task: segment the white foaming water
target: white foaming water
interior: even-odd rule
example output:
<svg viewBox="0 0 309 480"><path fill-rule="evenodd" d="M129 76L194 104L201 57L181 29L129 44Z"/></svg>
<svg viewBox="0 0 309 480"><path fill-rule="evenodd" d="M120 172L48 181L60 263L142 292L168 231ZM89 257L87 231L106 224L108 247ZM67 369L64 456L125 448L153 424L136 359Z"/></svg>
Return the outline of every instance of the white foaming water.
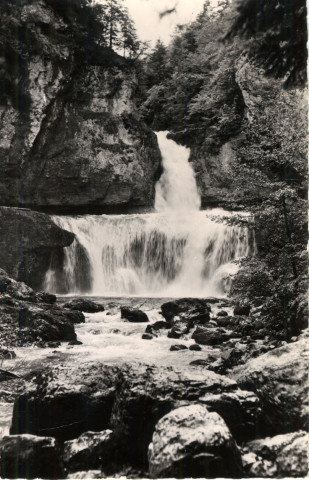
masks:
<svg viewBox="0 0 309 480"><path fill-rule="evenodd" d="M54 259L46 276L44 288L50 291L73 294L85 293L107 296L115 295L164 296L190 296L223 295L229 284L229 274L235 273L235 265L230 263L253 252L254 245L248 229L240 226L229 226L219 220L221 216L230 214L221 210L199 211L200 201L193 170L188 161L189 150L166 138L166 131L157 134L163 160L163 173L157 184L155 206L158 213L126 215L92 215L72 217L54 217L55 222L64 229L74 232L77 238L71 246L65 249L64 259Z"/></svg>
<svg viewBox="0 0 309 480"><path fill-rule="evenodd" d="M163 173L156 186L156 190L155 207L157 211L174 212L183 214L192 211L198 211L201 205L201 201L197 189L194 172L192 167L188 160L191 151L185 147L176 144L174 141L167 138L168 132L157 132L158 143L161 151L163 163Z"/></svg>

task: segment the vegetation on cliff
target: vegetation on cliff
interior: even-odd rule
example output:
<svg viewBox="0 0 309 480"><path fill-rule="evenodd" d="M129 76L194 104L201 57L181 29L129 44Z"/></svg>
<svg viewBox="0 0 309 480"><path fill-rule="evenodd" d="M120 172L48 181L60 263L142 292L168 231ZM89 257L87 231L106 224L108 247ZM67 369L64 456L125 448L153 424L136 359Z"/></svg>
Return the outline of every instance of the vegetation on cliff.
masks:
<svg viewBox="0 0 309 480"><path fill-rule="evenodd" d="M146 60L144 85L147 90L142 107L145 119L153 128L170 130L174 139L196 149L206 164L209 155L215 156L229 139L234 139L233 158L227 160L231 164L229 201L230 209L235 204L252 211L255 217L258 253L254 259L246 260L236 277L232 293L237 300L246 299L257 305L264 305L262 314L273 328L281 331L285 339L297 334L306 324L306 253L306 115L307 107L303 88L306 82L306 8L304 2L258 2L251 0L223 2L215 13L208 2L194 23L179 27L168 47L158 42Z"/></svg>

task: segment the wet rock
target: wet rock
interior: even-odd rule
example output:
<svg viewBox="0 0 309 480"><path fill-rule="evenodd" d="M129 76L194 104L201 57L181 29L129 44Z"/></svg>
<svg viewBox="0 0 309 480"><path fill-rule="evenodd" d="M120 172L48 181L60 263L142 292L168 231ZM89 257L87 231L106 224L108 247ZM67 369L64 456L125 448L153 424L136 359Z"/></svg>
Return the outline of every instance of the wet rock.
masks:
<svg viewBox="0 0 309 480"><path fill-rule="evenodd" d="M13 350L9 350L5 348L0 348L0 361L6 360L8 359L12 359L16 358L16 354Z"/></svg>
<svg viewBox="0 0 309 480"><path fill-rule="evenodd" d="M172 338L177 339L184 335L185 335L190 332L189 331L191 327L191 325L189 321L185 321L178 319L180 320L173 321L173 325L171 329L168 333L168 338Z"/></svg>
<svg viewBox="0 0 309 480"><path fill-rule="evenodd" d="M0 441L0 451L1 455L0 470L1 478L43 478L48 479L53 478L57 479L64 478L62 467L59 460L60 457L58 447L54 438L29 435L4 436Z"/></svg>
<svg viewBox="0 0 309 480"><path fill-rule="evenodd" d="M210 318L210 314L211 308L208 304L207 300L201 299L185 298L165 303L161 305L161 309L163 316L170 324L175 316L180 316L190 321L191 327L196 324L203 324L208 322Z"/></svg>
<svg viewBox="0 0 309 480"><path fill-rule="evenodd" d="M129 307L121 307L121 318L124 318L130 322L144 323L149 321L148 317L145 312L142 311L138 309L134 309Z"/></svg>
<svg viewBox="0 0 309 480"><path fill-rule="evenodd" d="M200 346L198 344L194 344L189 346L189 350L194 351L200 351L202 350Z"/></svg>
<svg viewBox="0 0 309 480"><path fill-rule="evenodd" d="M300 431L252 441L246 444L242 457L245 472L247 477L256 478L254 477L277 478L295 477L304 478L308 473L308 434L304 431Z"/></svg>
<svg viewBox="0 0 309 480"><path fill-rule="evenodd" d="M213 328L197 327L195 331L192 336L196 343L203 345L219 345L230 338L230 334L229 334L220 328Z"/></svg>
<svg viewBox="0 0 309 480"><path fill-rule="evenodd" d="M75 369L72 365L58 366L38 372L32 380L28 390L17 398L14 405L12 424L10 434L23 433L41 434L47 432L61 441L70 440L77 437L87 430L100 431L109 427L111 412L114 399L115 380L118 373L117 368L95 363L76 365Z"/></svg>
<svg viewBox="0 0 309 480"><path fill-rule="evenodd" d="M242 442L254 438L256 435L257 428L261 419L261 408L259 399L253 392L241 390L237 390L232 392L218 393L207 393L198 400L205 405L209 411L215 411L221 416L228 425L233 436L237 442Z"/></svg>
<svg viewBox="0 0 309 480"><path fill-rule="evenodd" d="M152 340L153 339L153 335L149 334L150 333L145 333L142 335L142 339L148 340Z"/></svg>
<svg viewBox="0 0 309 480"><path fill-rule="evenodd" d="M35 295L39 303L40 302L48 304L55 304L57 300L57 299L56 295L52 294L42 291L43 292L39 292Z"/></svg>
<svg viewBox="0 0 309 480"><path fill-rule="evenodd" d="M224 317L228 316L228 313L226 311L222 310L220 311L218 311L217 314L218 317Z"/></svg>
<svg viewBox="0 0 309 480"><path fill-rule="evenodd" d="M17 375L3 369L0 369L0 382L3 382L11 380L18 378L20 378Z"/></svg>
<svg viewBox="0 0 309 480"><path fill-rule="evenodd" d="M66 478L69 479L75 480L80 479L86 479L84 480L93 479L101 479L103 478L102 471L100 470L85 470L87 471L82 471L71 473L73 474L68 474Z"/></svg>
<svg viewBox="0 0 309 480"><path fill-rule="evenodd" d="M147 467L147 448L151 440L155 426L159 419L174 408L178 407L182 403L195 402L207 392L216 391L223 392L237 390L236 384L230 383L230 379L220 376L208 371L202 373L198 372L183 373L177 372L171 368L160 368L144 365L130 365L122 368L117 380L115 400L112 413L111 426L114 432L121 460L126 460L135 465ZM138 442L132 442L132 438L138 438Z"/></svg>
<svg viewBox="0 0 309 480"><path fill-rule="evenodd" d="M62 456L64 467L66 472L76 472L90 469L92 470L100 468L109 464L112 460L114 447L112 439L113 435L111 430L104 430L106 431L96 432L87 431L77 438L73 440L65 442L63 448L63 456Z"/></svg>
<svg viewBox="0 0 309 480"><path fill-rule="evenodd" d="M170 348L170 351L176 351L187 350L188 348L187 346L180 344L176 345L172 345Z"/></svg>
<svg viewBox="0 0 309 480"><path fill-rule="evenodd" d="M263 420L260 426L261 434L269 434L286 433L300 429L305 429L307 424L308 400L308 383L307 368L308 342L306 338L302 338L298 341L272 350L249 361L244 365L233 368L232 376L237 382L241 388L254 391L260 400L263 413Z"/></svg>
<svg viewBox="0 0 309 480"><path fill-rule="evenodd" d="M75 237L73 233L64 230L55 224L48 215L26 209L6 207L0 207L0 266L7 272L9 276L17 280L25 281L27 285L38 289L42 288L45 274L50 264L51 257L54 252L63 250L63 247L69 246L73 241ZM23 293L19 287L20 298L26 300L33 301L33 297L29 290L25 286ZM9 287L12 291L16 284L11 283Z"/></svg>
<svg viewBox="0 0 309 480"><path fill-rule="evenodd" d="M234 478L242 475L242 465L240 452L224 420L216 413L210 413L203 405L192 405L179 408L166 415L157 423L148 452L150 477L155 478L203 478L226 477Z"/></svg>
<svg viewBox="0 0 309 480"><path fill-rule="evenodd" d="M84 343L78 340L72 340L74 341L71 341L67 344L69 345L75 346L80 345L81 345Z"/></svg>
<svg viewBox="0 0 309 480"><path fill-rule="evenodd" d="M56 348L60 347L61 343L59 342L48 342L47 345L49 348Z"/></svg>
<svg viewBox="0 0 309 480"><path fill-rule="evenodd" d="M95 313L104 311L104 306L101 304L86 299L78 298L79 299L74 299L64 304L63 307L72 310L76 310L81 312L90 313Z"/></svg>
<svg viewBox="0 0 309 480"><path fill-rule="evenodd" d="M236 305L233 312L234 315L240 315L249 316L251 308L252 307L248 304L243 304L241 305Z"/></svg>
<svg viewBox="0 0 309 480"><path fill-rule="evenodd" d="M38 295L29 287L22 282L18 282L12 279L2 270L0 272L0 285L3 293L0 293L0 299L4 297L5 301L0 303L1 326L0 333L0 343L4 344L9 347L16 347L47 342L68 341L76 339L76 335L74 329L74 323L81 323L85 321L84 315L80 312L66 310L56 305L42 302L43 299L51 300L48 293L46 298L41 291Z"/></svg>
<svg viewBox="0 0 309 480"><path fill-rule="evenodd" d="M162 329L166 329L170 328L168 323L164 321L159 320L146 327L147 328L151 328L153 330L157 331Z"/></svg>

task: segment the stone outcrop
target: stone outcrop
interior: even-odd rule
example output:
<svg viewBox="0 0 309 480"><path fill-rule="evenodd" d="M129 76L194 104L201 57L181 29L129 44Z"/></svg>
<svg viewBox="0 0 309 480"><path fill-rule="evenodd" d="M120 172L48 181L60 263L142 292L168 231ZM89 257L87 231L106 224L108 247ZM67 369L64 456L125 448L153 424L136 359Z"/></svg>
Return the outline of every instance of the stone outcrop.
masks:
<svg viewBox="0 0 309 480"><path fill-rule="evenodd" d="M299 340L268 352L248 362L244 366L235 367L232 376L242 388L253 391L259 397L263 413L263 420L260 427L265 430L265 434L271 433L275 434L279 433L292 432L299 429L305 429L307 425L308 411L308 377L307 373L308 363L308 338L300 338Z"/></svg>
<svg viewBox="0 0 309 480"><path fill-rule="evenodd" d="M7 86L6 93L0 104L0 155L3 160L0 184L0 204L14 206L20 205L38 208L87 211L94 209L136 207L152 207L154 195L154 184L159 172L161 158L155 134L139 119L135 99L137 84L135 69L131 63L110 50L97 47L97 51L88 52L81 48L75 36L85 34L74 15L69 19L49 2L45 0L36 0L30 4L18 4L10 0L1 18L4 29L0 33L0 44L6 54L1 59L1 77ZM82 43L87 44L87 38L82 38ZM23 36L17 34L23 30Z"/></svg>
<svg viewBox="0 0 309 480"><path fill-rule="evenodd" d="M80 312L67 310L55 305L55 296L47 294L43 292L36 293L29 287L21 282L17 282L9 277L3 270L0 270L0 311L1 319L0 344L10 347L30 346L34 344L42 346L46 346L48 342L67 341L76 340L76 334L74 328L74 323L81 323L85 321L84 315Z"/></svg>
<svg viewBox="0 0 309 480"><path fill-rule="evenodd" d="M242 466L240 452L228 428L222 418L216 413L210 413L204 406L198 405L180 407L166 415L157 423L148 452L149 462L149 472L151 478L191 478L242 477Z"/></svg>
<svg viewBox="0 0 309 480"><path fill-rule="evenodd" d="M247 443L243 450L242 458L246 477L251 478L257 477L274 478L299 477L300 478L306 477L308 473L308 433L304 431L298 431L292 433L256 440Z"/></svg>
<svg viewBox="0 0 309 480"><path fill-rule="evenodd" d="M113 450L114 446L112 440L112 430L105 430L101 432L86 432L76 439L68 441L64 443L62 459L66 473L80 471L90 469L94 470L100 468L104 465L111 463L113 456Z"/></svg>
<svg viewBox="0 0 309 480"><path fill-rule="evenodd" d="M244 439L243 422L247 421L250 430L255 430L255 422L259 417L259 401L253 393L240 391L233 380L210 371L181 373L169 368L163 368L142 364L124 364L117 367L96 362L91 362L75 366L71 364L56 366L38 373L25 393L19 396L15 403L11 430L11 434L24 433L36 434L46 431L61 441L72 440L88 430L95 431L111 429L113 433L115 464L127 463L137 467L147 468L147 450L157 422L166 414L177 407L202 402L210 410L217 413L223 417L236 439ZM26 408L27 416L23 415Z"/></svg>
<svg viewBox="0 0 309 480"><path fill-rule="evenodd" d="M75 238L74 234L63 229L56 225L48 215L26 209L4 207L0 207L0 268L2 268L11 276L17 280L23 281L34 288L41 288L43 283L45 273L49 266L52 255L61 255L63 248L70 245Z"/></svg>
<svg viewBox="0 0 309 480"><path fill-rule="evenodd" d="M63 307L74 311L74 310L87 313L95 313L104 311L104 307L102 304L85 299L81 298L77 298L63 304Z"/></svg>
<svg viewBox="0 0 309 480"><path fill-rule="evenodd" d="M57 479L64 478L63 470L60 461L60 453L55 439L51 437L47 437L28 435L16 435L12 436L5 436L0 441L0 453L1 457L0 466L0 472L1 478L36 478Z"/></svg>

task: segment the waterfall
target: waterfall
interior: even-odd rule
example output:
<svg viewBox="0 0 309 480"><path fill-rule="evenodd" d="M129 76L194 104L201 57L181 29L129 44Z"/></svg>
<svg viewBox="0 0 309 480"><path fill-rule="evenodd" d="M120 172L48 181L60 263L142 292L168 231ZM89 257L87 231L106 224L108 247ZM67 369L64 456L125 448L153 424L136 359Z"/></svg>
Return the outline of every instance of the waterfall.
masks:
<svg viewBox="0 0 309 480"><path fill-rule="evenodd" d="M189 150L166 138L166 132L159 132L157 136L163 159L163 173L156 186L155 213L124 215L98 215L54 217L55 222L63 228L76 234L76 239L70 247L65 248L63 256L53 256L45 281L45 289L59 293L68 293L72 294L87 293L100 296L140 295L145 296L199 296L223 294L229 282L229 274L236 270L233 261L253 253L254 243L251 232L246 228L234 225L228 226L219 218L228 213L221 211L200 211L200 199L197 189L193 169L188 161Z"/></svg>

